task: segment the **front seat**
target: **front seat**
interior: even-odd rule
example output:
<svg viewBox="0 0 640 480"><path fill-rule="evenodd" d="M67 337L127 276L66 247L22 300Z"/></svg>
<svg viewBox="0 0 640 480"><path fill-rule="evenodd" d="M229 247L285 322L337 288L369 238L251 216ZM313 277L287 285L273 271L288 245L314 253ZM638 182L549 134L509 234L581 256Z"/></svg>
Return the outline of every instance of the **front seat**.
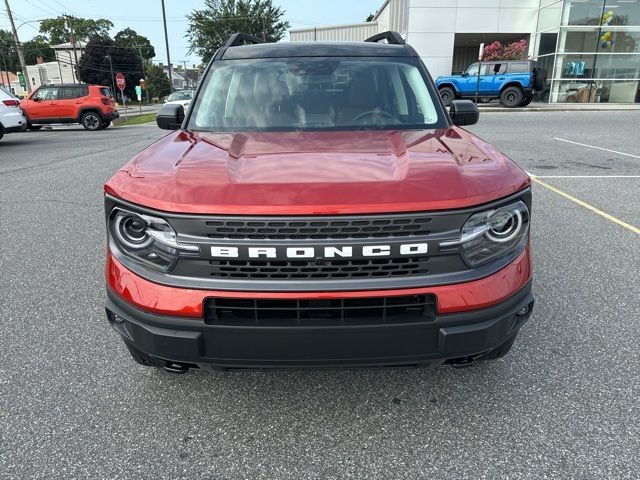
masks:
<svg viewBox="0 0 640 480"><path fill-rule="evenodd" d="M378 94L373 76L370 71L368 74L360 73L356 75L349 89L347 100L347 104L340 111L338 117L338 125L348 125L352 124L352 120L363 113L378 109L380 107L379 103Z"/></svg>

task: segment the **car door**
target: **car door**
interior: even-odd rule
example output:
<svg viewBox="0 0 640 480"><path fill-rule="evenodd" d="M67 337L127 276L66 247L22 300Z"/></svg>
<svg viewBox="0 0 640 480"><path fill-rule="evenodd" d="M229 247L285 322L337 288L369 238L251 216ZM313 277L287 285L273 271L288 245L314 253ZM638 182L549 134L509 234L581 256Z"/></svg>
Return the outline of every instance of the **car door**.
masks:
<svg viewBox="0 0 640 480"><path fill-rule="evenodd" d="M485 93L496 96L499 94L501 86L503 85L506 79L507 71L507 62L498 62L496 63L488 64L486 74L484 75L485 79L483 83Z"/></svg>
<svg viewBox="0 0 640 480"><path fill-rule="evenodd" d="M479 65L477 62L469 66L469 67L460 80L460 92L462 95L468 97L474 95L479 87L481 93L487 88L484 84L486 77L487 64L481 64L481 71L482 75L478 79Z"/></svg>
<svg viewBox="0 0 640 480"><path fill-rule="evenodd" d="M83 102L83 97L86 96L85 91L86 89L81 86L60 86L60 97L58 101L58 114L60 119L64 121L70 121L74 122L77 121L79 107Z"/></svg>
<svg viewBox="0 0 640 480"><path fill-rule="evenodd" d="M32 123L37 123L37 121L42 121L53 122L58 120L58 104L59 88L52 86L39 88L30 99L28 111L29 118Z"/></svg>

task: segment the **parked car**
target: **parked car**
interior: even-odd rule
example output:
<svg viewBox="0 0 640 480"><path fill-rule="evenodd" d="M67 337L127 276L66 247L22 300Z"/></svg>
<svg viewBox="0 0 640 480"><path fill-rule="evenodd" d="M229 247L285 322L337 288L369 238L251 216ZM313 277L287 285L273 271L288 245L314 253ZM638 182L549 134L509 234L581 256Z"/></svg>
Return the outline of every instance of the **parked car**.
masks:
<svg viewBox="0 0 640 480"><path fill-rule="evenodd" d="M533 310L531 250L529 240L531 178L498 150L460 127L477 123L479 112L470 100L455 100L447 112L418 53L395 32L384 32L359 43L268 43L249 35L235 33L215 55L187 113L180 104L163 105L156 120L160 128L174 130L121 167L105 185L107 318L138 363L179 373L203 367L292 367L449 364L460 367L506 355Z"/></svg>
<svg viewBox="0 0 640 480"><path fill-rule="evenodd" d="M193 97L194 91L192 90L179 90L181 91L176 91L170 94L167 98L165 104L177 104L182 105L185 109L189 106Z"/></svg>
<svg viewBox="0 0 640 480"><path fill-rule="evenodd" d="M80 84L42 85L23 101L22 106L28 121L28 129L33 130L39 130L44 124L70 124L79 123L87 130L97 130L107 128L113 119L118 118L119 114L110 88L105 86Z"/></svg>
<svg viewBox="0 0 640 480"><path fill-rule="evenodd" d="M20 100L14 95L3 87L0 86L0 139L2 139L5 134L24 131L27 126L27 121L20 107Z"/></svg>
<svg viewBox="0 0 640 480"><path fill-rule="evenodd" d="M476 62L469 66L465 72L460 75L443 76L436 78L436 84L441 97L446 106L450 106L453 100L463 98L474 99L477 93L485 102L498 97L502 105L508 108L521 107L531 103L535 91L544 91L547 76L546 71L537 67L535 62L528 60L519 60L517 61L493 61L480 63Z"/></svg>

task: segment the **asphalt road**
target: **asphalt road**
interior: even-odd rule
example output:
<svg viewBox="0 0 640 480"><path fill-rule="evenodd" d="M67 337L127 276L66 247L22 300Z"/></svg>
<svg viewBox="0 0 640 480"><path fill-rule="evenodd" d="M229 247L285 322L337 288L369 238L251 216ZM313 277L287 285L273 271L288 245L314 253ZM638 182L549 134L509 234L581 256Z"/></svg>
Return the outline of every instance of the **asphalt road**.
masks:
<svg viewBox="0 0 640 480"><path fill-rule="evenodd" d="M136 365L104 318L103 254L105 249L101 185L129 157L162 135L155 127L137 126L90 133L73 128L9 135L0 144L0 478L7 479L388 479L636 479L640 474L640 355L640 236L539 184L534 185L535 313L507 358L464 369L228 372L195 371L179 376ZM640 227L640 178L620 177L640 174L640 159L553 139L558 138L640 156L640 112L486 113L472 130L497 146L545 183L560 189L629 224ZM546 178L561 176L590 176L586 178Z"/></svg>

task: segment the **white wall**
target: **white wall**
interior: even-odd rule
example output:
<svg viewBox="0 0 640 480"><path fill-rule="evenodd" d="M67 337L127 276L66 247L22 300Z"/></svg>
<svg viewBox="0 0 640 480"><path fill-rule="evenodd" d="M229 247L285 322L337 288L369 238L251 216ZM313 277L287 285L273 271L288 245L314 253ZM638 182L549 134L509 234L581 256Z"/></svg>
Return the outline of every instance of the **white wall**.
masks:
<svg viewBox="0 0 640 480"><path fill-rule="evenodd" d="M535 33L536 28L539 0L409 0L409 18L407 40L414 47L425 63L433 77L450 74L453 60L455 33Z"/></svg>

